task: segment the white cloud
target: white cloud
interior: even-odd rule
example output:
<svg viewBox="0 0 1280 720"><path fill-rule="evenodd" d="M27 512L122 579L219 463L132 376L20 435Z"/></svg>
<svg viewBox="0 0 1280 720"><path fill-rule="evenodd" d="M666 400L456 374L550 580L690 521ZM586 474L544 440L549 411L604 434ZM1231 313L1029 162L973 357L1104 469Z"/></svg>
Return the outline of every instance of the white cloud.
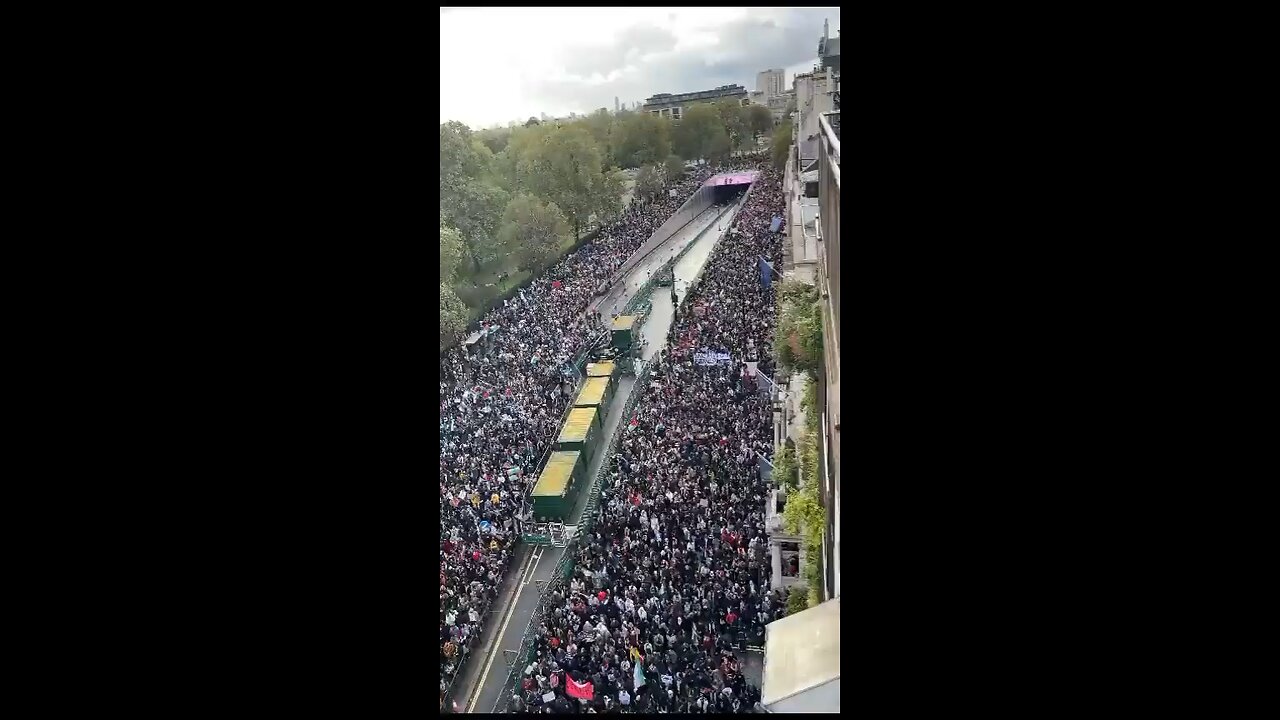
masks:
<svg viewBox="0 0 1280 720"><path fill-rule="evenodd" d="M441 121L458 120L477 128L546 113L558 116L574 111L584 113L603 106L612 110L615 94L626 104L659 92L685 92L736 82L754 90L755 72L770 67L787 67L789 84L795 68L810 69L824 18L830 18L833 32L839 25L839 9L655 8L458 8L443 10L440 17Z"/></svg>

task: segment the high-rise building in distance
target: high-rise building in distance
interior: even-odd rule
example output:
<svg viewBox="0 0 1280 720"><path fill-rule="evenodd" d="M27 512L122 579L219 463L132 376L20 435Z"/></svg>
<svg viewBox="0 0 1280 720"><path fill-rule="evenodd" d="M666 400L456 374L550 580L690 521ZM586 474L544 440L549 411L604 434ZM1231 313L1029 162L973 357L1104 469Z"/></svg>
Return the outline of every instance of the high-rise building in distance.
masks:
<svg viewBox="0 0 1280 720"><path fill-rule="evenodd" d="M756 92L764 92L764 98L766 105L771 98L783 94L787 89L785 86L785 71L782 69L769 69L758 73Z"/></svg>

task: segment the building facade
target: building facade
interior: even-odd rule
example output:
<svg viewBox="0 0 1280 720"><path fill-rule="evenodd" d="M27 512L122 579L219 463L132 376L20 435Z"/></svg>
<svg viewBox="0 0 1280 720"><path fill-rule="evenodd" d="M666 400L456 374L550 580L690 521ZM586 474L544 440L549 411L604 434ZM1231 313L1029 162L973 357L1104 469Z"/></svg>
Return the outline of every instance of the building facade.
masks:
<svg viewBox="0 0 1280 720"><path fill-rule="evenodd" d="M840 72L840 39L838 35L839 31L837 29L837 37L833 38L829 37L829 27L828 22L824 20L824 30L823 35L819 42L818 49L818 54L823 69L830 69L838 73Z"/></svg>
<svg viewBox="0 0 1280 720"><path fill-rule="evenodd" d="M812 72L798 74L793 81L797 115L795 126L799 131L798 136L801 141L816 140L819 132L819 117L824 113L833 111L835 107L835 95L837 84L837 74L832 69L816 69Z"/></svg>
<svg viewBox="0 0 1280 720"><path fill-rule="evenodd" d="M794 143L784 171L784 195L786 203L786 236L783 270L785 277L817 287L822 305L823 355L818 369L815 407L807 410L799 403L811 378L804 372L776 378L773 392L776 448L789 438L798 443L809 412L817 412L818 490L826 516L826 527L821 548L822 587L816 590L823 601L841 596L840 559L841 555L840 412L840 357L839 312L840 272L840 175L839 110L813 116L817 132L813 139L803 139L798 125L795 130ZM803 541L785 532L781 519L786 498L775 490L767 500L766 517L775 588L807 583L803 579L788 575L794 560L802 566L806 560Z"/></svg>
<svg viewBox="0 0 1280 720"><path fill-rule="evenodd" d="M823 336L823 361L820 369L816 411L820 412L819 465L823 480L823 503L827 513L828 529L823 545L824 563L824 598L838 597L840 593L840 431L841 425L840 402L840 256L841 246L840 223L840 115L839 110L823 114L820 118L818 173L819 213L817 225L818 235L818 286L822 300Z"/></svg>
<svg viewBox="0 0 1280 720"><path fill-rule="evenodd" d="M722 86L711 90L677 94L661 93L648 98L642 108L643 111L677 120L681 119L689 106L699 103L713 103L728 99L745 106L750 103L749 94L743 86L735 84Z"/></svg>
<svg viewBox="0 0 1280 720"><path fill-rule="evenodd" d="M765 94L766 101L770 98L784 93L787 89L785 85L785 71L782 69L769 69L758 73L756 90Z"/></svg>

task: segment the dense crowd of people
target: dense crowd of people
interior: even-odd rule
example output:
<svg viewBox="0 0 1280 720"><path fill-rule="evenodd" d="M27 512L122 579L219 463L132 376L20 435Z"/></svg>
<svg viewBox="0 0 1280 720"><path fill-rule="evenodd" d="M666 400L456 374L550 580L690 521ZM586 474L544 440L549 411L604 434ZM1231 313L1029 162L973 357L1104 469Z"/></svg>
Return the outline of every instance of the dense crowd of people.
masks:
<svg viewBox="0 0 1280 720"><path fill-rule="evenodd" d="M511 712L601 712L684 713L751 712L760 691L746 680L735 651L744 641L762 644L764 626L784 613L781 594L770 591L771 571L764 515L768 488L760 473L757 454L772 457L772 417L770 405L746 362L759 363L754 372L770 372L770 347L776 322L774 289L762 285L758 257L762 255L776 268L781 262L783 236L769 231L773 217L783 215L781 176L760 156L748 164L761 172L750 195L672 324L654 381L634 391L643 393L615 454L592 531L584 537L569 587L553 592L535 644L536 653L507 704Z"/></svg>
<svg viewBox="0 0 1280 720"><path fill-rule="evenodd" d="M547 449L572 390L562 370L601 332L601 317L586 310L596 288L668 218L712 173L705 166L666 186L658 198L630 204L620 220L554 266L505 305L486 314L480 324L484 339L452 350L440 360L440 504L442 531L440 542L440 632L442 692L472 646L509 563L516 534L514 518L528 492L536 465Z"/></svg>

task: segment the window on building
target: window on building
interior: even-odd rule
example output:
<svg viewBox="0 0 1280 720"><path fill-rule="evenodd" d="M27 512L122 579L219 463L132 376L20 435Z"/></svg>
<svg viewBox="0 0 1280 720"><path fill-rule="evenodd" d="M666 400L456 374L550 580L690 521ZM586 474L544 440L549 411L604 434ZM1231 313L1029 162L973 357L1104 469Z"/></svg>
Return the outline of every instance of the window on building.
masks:
<svg viewBox="0 0 1280 720"><path fill-rule="evenodd" d="M800 573L800 560L799 556L800 546L798 542L783 542L780 544L781 552L782 576L787 577L799 577Z"/></svg>

